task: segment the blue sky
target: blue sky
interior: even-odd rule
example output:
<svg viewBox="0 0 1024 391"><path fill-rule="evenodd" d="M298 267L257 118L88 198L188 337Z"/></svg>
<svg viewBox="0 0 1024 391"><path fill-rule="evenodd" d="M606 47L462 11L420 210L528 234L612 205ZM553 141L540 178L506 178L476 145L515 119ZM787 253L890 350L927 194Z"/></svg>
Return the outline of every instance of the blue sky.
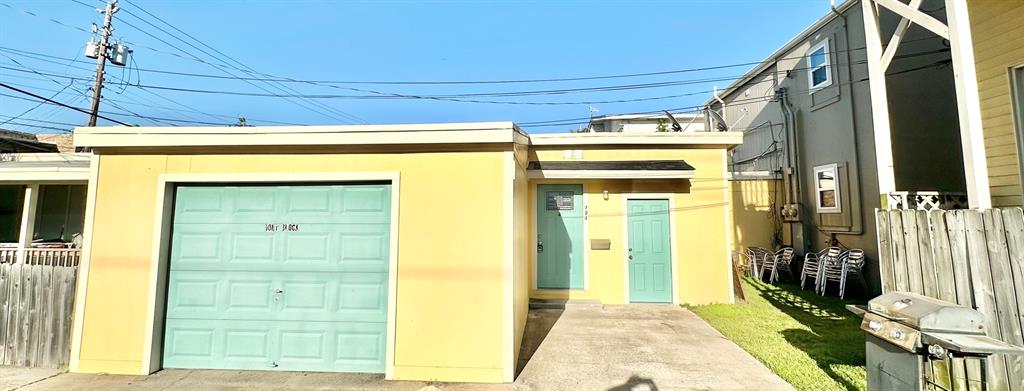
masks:
<svg viewBox="0 0 1024 391"><path fill-rule="evenodd" d="M343 81L479 81L567 78L668 71L760 61L828 11L828 0L752 1L306 1L181 1L121 0L114 36L132 44L134 65L128 69L109 65L102 110L158 118L156 125L187 125L184 121L231 123L232 116L244 116L257 125L263 120L303 124L460 122L467 121L514 121L521 123L588 117L588 102L684 96L630 102L593 104L602 115L698 106L706 101L713 85L723 87L750 68L745 66L698 72L582 81L499 84L411 85L280 83L304 95L380 96L388 94L415 96L543 91L672 82L670 86L537 95L460 98L536 104L493 104L424 99L310 98L331 109L316 106L307 100L172 91L158 87L253 93L295 93L261 81L203 78L138 71L161 70L217 76L266 78L238 70L241 65L212 58L218 54L147 15L143 9L260 73L298 80ZM0 81L79 107L88 107L87 94L94 65L82 55L88 32L91 23L101 24L101 16L84 5L70 1L0 0ZM40 132L56 131L27 125L67 128L86 121L85 114L48 105L37 106L32 102L0 95L0 128ZM564 132L574 127L571 121L557 121L555 126L524 126L529 132ZM135 124L154 125L147 119L112 113L112 118ZM126 79L145 88L118 83L118 78ZM79 0L89 5L102 6L99 0ZM174 35L211 54L185 44Z"/></svg>

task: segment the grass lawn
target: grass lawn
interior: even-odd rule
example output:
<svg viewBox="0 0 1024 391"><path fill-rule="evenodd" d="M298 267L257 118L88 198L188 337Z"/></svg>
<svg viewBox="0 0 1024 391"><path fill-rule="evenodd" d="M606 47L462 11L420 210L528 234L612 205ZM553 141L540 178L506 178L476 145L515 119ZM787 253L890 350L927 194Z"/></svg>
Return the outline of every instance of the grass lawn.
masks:
<svg viewBox="0 0 1024 391"><path fill-rule="evenodd" d="M801 291L798 286L786 284L775 286L744 277L744 288L748 303L734 305L720 304L689 307L693 311L776 373L799 390L866 390L864 335L859 329L860 318L847 311L844 306L855 301L845 301L833 296L822 297L809 290Z"/></svg>

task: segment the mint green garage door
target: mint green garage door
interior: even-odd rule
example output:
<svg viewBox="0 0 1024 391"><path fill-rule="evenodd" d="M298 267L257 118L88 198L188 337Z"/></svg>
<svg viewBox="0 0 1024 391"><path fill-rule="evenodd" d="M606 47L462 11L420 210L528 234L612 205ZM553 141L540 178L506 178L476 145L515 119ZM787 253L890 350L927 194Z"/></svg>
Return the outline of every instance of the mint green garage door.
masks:
<svg viewBox="0 0 1024 391"><path fill-rule="evenodd" d="M176 188L164 335L163 366L167 368L191 368L384 373L386 334L391 187L385 183L348 185L252 186L180 186Z"/></svg>

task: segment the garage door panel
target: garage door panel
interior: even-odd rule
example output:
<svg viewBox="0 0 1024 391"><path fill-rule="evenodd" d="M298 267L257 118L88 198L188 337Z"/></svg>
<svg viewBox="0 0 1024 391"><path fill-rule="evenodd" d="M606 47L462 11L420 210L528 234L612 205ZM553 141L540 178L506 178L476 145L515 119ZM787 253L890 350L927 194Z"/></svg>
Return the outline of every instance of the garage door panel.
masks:
<svg viewBox="0 0 1024 391"><path fill-rule="evenodd" d="M262 223L287 216L291 218L310 218L299 222L314 222L324 218L346 222L360 223L367 222L388 222L390 218L390 186L378 185L312 186L276 186L178 187L176 191L175 220L181 223L212 223L230 221L237 223Z"/></svg>
<svg viewBox="0 0 1024 391"><path fill-rule="evenodd" d="M243 325L225 322L213 324L199 320L180 320L168 320L165 347L164 368L240 369L318 371L382 372L384 368L384 355L386 339L383 324L373 323L257 321L247 322Z"/></svg>
<svg viewBox="0 0 1024 391"><path fill-rule="evenodd" d="M311 186L282 186L178 187L176 194L168 285L164 359L164 367L317 371L384 372L390 239L390 185Z"/></svg>
<svg viewBox="0 0 1024 391"><path fill-rule="evenodd" d="M173 224L172 251L176 260L171 266L172 270L255 270L278 271L292 270L296 267L320 271L359 272L387 272L390 241L390 228L388 224L309 224L300 226L298 232L266 232L265 226L254 224Z"/></svg>

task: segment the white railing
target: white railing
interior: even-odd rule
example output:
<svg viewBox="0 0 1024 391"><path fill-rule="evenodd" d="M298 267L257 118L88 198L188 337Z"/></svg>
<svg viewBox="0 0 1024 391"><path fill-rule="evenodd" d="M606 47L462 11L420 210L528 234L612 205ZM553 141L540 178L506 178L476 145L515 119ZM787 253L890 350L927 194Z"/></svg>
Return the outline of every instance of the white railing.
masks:
<svg viewBox="0 0 1024 391"><path fill-rule="evenodd" d="M17 262L18 256L18 248L0 248L0 263L10 263L12 264Z"/></svg>
<svg viewBox="0 0 1024 391"><path fill-rule="evenodd" d="M905 210L944 210L969 209L966 193L960 193L929 191L897 191L889 194L889 200L888 209Z"/></svg>
<svg viewBox="0 0 1024 391"><path fill-rule="evenodd" d="M2 248L0 251L0 263L23 263L31 265L58 266L78 266L81 254L81 249L55 248L30 248L26 249L8 248Z"/></svg>

